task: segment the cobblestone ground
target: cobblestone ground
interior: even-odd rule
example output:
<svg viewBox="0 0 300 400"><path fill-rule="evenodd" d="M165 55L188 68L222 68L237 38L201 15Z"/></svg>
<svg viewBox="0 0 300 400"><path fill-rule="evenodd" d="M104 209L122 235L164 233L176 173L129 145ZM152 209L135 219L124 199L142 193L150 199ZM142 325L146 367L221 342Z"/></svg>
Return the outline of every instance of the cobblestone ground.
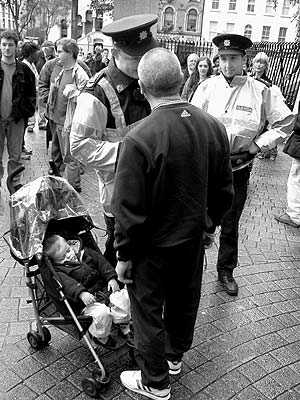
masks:
<svg viewBox="0 0 300 400"><path fill-rule="evenodd" d="M233 399L238 400L267 399L290 400L300 398L300 231L277 223L273 218L273 214L284 209L286 197L286 183L290 162L281 152L275 162L257 160L254 166L249 187L249 196L241 222L240 253L240 267L235 271L240 290L237 298L228 297L216 281L215 261L217 250L216 246L207 252L207 268L204 274L202 296L192 349L184 356L183 371L176 379L172 378L173 400L189 399L206 400L211 399L220 400ZM88 398L81 390L81 377L90 376L93 359L85 345L59 330L51 327L52 340L49 347L37 352L31 349L26 339L29 323L33 318L32 307L25 302L28 296L22 267L14 262L5 243L0 240L0 400L52 399L57 400L70 399L83 400ZM139 395L133 395L123 389L119 380L119 372L128 366L129 360L127 354L102 352L100 356L111 375L111 383L98 397L105 400L117 399L122 400L139 399ZM47 171L47 160L44 132L32 134L28 139L34 153L31 161L27 161L23 181L28 182ZM90 173L83 176L83 197L96 224L103 226L94 175ZM0 232L5 232L9 227L8 195L2 187L2 194L5 204L5 213L0 218ZM99 237L99 243L102 248L104 238Z"/></svg>

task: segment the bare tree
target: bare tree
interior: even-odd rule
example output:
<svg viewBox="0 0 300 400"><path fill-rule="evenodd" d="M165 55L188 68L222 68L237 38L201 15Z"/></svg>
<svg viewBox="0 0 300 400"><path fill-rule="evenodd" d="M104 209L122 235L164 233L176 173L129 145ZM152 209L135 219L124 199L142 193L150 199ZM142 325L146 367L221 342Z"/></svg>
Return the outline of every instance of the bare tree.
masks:
<svg viewBox="0 0 300 400"><path fill-rule="evenodd" d="M27 27L31 21L33 14L39 3L39 0L0 0L0 4L5 6L5 8L9 10L12 16L14 22L15 30L20 40L21 40Z"/></svg>
<svg viewBox="0 0 300 400"><path fill-rule="evenodd" d="M112 13L112 12L114 8L114 0L91 0L91 1L90 5L91 9L96 11L97 17L100 16L104 17L103 16L103 14L108 12Z"/></svg>
<svg viewBox="0 0 300 400"><path fill-rule="evenodd" d="M34 15L42 15L43 27L42 27L45 34L45 38L47 38L51 27L58 23L63 19L65 19L69 16L71 7L72 0L40 0L38 6L35 10Z"/></svg>

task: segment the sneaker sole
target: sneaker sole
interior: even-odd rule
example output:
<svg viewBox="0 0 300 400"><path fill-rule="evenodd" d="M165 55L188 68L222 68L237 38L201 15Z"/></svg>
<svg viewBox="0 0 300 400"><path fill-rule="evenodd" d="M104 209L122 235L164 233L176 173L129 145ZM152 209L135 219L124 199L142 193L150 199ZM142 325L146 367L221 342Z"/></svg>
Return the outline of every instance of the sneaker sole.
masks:
<svg viewBox="0 0 300 400"><path fill-rule="evenodd" d="M124 387L129 390L147 397L152 399L155 400L166 400L170 399L171 395L171 393L169 393L165 396L158 396L150 393L146 391L141 389L137 389L130 387L123 382L121 378L121 381Z"/></svg>
<svg viewBox="0 0 300 400"><path fill-rule="evenodd" d="M177 370L170 370L169 368L169 375L177 375L181 373L181 368Z"/></svg>

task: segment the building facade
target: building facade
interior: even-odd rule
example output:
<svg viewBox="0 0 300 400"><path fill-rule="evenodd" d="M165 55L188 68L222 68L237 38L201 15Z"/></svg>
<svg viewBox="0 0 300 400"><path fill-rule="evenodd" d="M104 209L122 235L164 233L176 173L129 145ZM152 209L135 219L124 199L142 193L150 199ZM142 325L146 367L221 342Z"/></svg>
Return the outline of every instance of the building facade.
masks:
<svg viewBox="0 0 300 400"><path fill-rule="evenodd" d="M218 34L225 33L234 33L244 35L250 38L253 42L266 41L275 42L282 41L286 41L291 42L295 40L296 32L296 19L294 18L295 10L291 5L290 0L278 0L276 11L274 8L274 0L205 0L204 15L202 37L210 42L212 38Z"/></svg>
<svg viewBox="0 0 300 400"><path fill-rule="evenodd" d="M165 36L176 39L182 39L195 41L199 40L202 34L203 20L203 12L205 0L159 0L159 17L157 29L158 37Z"/></svg>

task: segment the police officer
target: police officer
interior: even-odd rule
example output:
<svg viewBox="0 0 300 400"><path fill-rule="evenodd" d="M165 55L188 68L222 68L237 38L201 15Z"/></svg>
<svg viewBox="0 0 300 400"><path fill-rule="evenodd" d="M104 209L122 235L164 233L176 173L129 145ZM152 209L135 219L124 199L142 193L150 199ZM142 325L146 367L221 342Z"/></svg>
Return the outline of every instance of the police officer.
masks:
<svg viewBox="0 0 300 400"><path fill-rule="evenodd" d="M217 262L218 278L229 295L238 295L238 286L233 276L233 271L238 261L238 231L239 221L245 204L250 171L249 167L255 154L260 150L266 150L273 147L278 143L284 140L293 128L294 117L282 98L272 87L268 87L264 81L260 81L248 76L244 70L246 50L252 46L251 40L241 35L229 34L223 34L214 38L213 43L217 46L220 64L220 74L202 83L197 89L192 99L192 103L211 114L225 125L231 148L231 160L232 164L235 195L231 209L225 216L221 224L220 245ZM267 120L269 124L269 129L262 133Z"/></svg>
<svg viewBox="0 0 300 400"><path fill-rule="evenodd" d="M149 104L141 93L138 85L137 66L144 53L157 46L150 29L157 21L157 16L152 14L142 14L123 18L104 27L102 32L113 39L112 57L108 66L95 75L88 83L85 90L78 98L70 136L71 152L75 158L85 165L94 168L97 174L99 181L100 200L103 207L108 236L106 243L105 257L114 265L116 264L116 256L113 247L114 218L110 209L110 204L113 187L115 169L119 151L119 146L123 138L131 127L150 113L150 108Z"/></svg>

